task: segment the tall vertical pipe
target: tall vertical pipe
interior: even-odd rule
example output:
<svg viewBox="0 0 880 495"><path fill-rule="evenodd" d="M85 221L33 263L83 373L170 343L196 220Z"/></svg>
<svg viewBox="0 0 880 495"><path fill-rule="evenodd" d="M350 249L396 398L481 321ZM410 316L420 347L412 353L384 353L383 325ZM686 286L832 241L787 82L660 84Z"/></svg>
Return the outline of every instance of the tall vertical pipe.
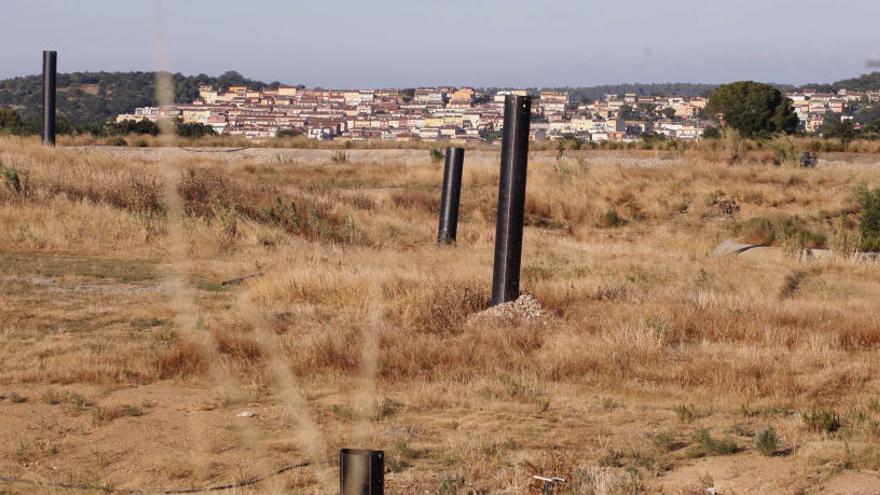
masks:
<svg viewBox="0 0 880 495"><path fill-rule="evenodd" d="M384 495L384 453L380 451L353 449L340 449L340 495Z"/></svg>
<svg viewBox="0 0 880 495"><path fill-rule="evenodd" d="M519 295L519 289L527 170L531 100L529 96L508 95L505 99L504 126L502 144L497 216L492 293L492 304L496 305L515 300Z"/></svg>
<svg viewBox="0 0 880 495"><path fill-rule="evenodd" d="M443 244L452 243L456 240L460 201L463 165L465 149L456 147L448 147L446 151L444 172L440 205L438 235L438 243Z"/></svg>
<svg viewBox="0 0 880 495"><path fill-rule="evenodd" d="M42 99L42 119L41 136L43 145L55 146L56 128L56 107L57 63L57 51L43 50L43 76Z"/></svg>

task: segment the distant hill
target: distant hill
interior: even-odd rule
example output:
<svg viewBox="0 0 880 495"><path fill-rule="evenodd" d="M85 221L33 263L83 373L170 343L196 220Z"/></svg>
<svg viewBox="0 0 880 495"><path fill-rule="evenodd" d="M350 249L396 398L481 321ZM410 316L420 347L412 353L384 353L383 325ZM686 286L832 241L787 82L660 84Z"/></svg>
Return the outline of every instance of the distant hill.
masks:
<svg viewBox="0 0 880 495"><path fill-rule="evenodd" d="M634 94L638 96L653 96L670 95L692 97L709 95L718 85L687 83L663 83L647 84L631 83L629 84L605 85L586 87L571 87L545 88L554 90L567 91L572 102L590 101L601 99L606 95L613 94L617 95Z"/></svg>
<svg viewBox="0 0 880 495"><path fill-rule="evenodd" d="M156 73L152 72L76 72L58 74L58 91L57 102L59 114L74 125L79 126L104 122L120 113L130 112L139 107L156 105L155 88ZM10 106L16 108L25 120L38 118L41 101L42 86L41 75L14 78L0 81L0 107ZM195 76L185 76L179 73L173 74L177 102L191 102L198 94L198 85L210 84L224 89L232 85L244 85L256 89L279 84L251 80L234 71L229 71L216 78L202 74Z"/></svg>
<svg viewBox="0 0 880 495"><path fill-rule="evenodd" d="M821 92L830 92L837 91L841 89L845 89L853 91L873 91L880 90L880 72L874 72L862 75L858 77L839 81L831 84L810 84L802 86L802 88L811 88Z"/></svg>

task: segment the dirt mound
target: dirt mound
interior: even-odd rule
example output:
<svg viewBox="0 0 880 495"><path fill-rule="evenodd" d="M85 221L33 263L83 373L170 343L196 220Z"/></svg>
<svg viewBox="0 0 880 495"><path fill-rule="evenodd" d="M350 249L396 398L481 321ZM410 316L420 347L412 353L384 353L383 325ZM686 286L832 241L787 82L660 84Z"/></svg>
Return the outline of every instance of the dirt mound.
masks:
<svg viewBox="0 0 880 495"><path fill-rule="evenodd" d="M539 300L529 294L522 294L519 298L514 301L500 304L470 316L466 322L469 324L497 320L538 320L546 318L548 315Z"/></svg>

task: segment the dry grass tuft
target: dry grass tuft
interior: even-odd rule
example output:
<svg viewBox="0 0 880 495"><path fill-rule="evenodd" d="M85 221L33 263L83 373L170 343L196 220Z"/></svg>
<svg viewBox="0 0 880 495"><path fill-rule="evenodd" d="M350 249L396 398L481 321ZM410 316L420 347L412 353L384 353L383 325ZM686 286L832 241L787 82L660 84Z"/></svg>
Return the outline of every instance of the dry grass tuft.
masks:
<svg viewBox="0 0 880 495"><path fill-rule="evenodd" d="M5 177L10 184L17 187L0 187L0 202L39 204L45 204L56 198L65 198L73 202L86 201L93 204L104 204L134 213L154 215L162 212L161 191L158 179L155 175L133 168L122 168L114 166L105 160L85 162L70 159L66 164L64 160L54 161L53 166L46 166L21 159L15 168L8 166L3 168Z"/></svg>
<svg viewBox="0 0 880 495"><path fill-rule="evenodd" d="M330 197L300 191L290 194L283 193L275 187L265 184L254 185L232 179L218 170L211 169L189 168L185 173L178 190L184 201L184 210L188 215L210 221L216 218L222 219L221 212L233 211L252 221L278 227L289 233L314 240L344 243L355 242L354 222L350 215L339 211Z"/></svg>
<svg viewBox="0 0 880 495"><path fill-rule="evenodd" d="M409 209L432 214L436 214L439 210L439 197L434 194L423 191L402 191L391 194L391 201L394 206L400 208Z"/></svg>
<svg viewBox="0 0 880 495"><path fill-rule="evenodd" d="M143 408L128 404L119 404L121 405L105 406L100 406L95 409L93 415L94 421L98 423L105 423L124 417L139 417L145 414Z"/></svg>
<svg viewBox="0 0 880 495"><path fill-rule="evenodd" d="M788 299L794 296L799 291L801 286L808 275L806 271L798 270L786 275L784 284L780 290L779 295L781 299Z"/></svg>
<svg viewBox="0 0 880 495"><path fill-rule="evenodd" d="M241 362L248 364L256 363L261 361L263 356L258 343L248 339L216 331L212 331L213 338L219 352Z"/></svg>
<svg viewBox="0 0 880 495"><path fill-rule="evenodd" d="M440 334L459 334L463 325L469 316L489 307L491 301L485 288L474 281L446 281L436 278L426 281L416 281L399 278L386 283L382 289L387 300L396 302L395 312L391 315L407 328L417 332Z"/></svg>
<svg viewBox="0 0 880 495"><path fill-rule="evenodd" d="M206 359L199 350L198 346L190 342L179 342L175 348L162 354L158 359L156 363L158 377L163 379L176 378L183 378L197 376L204 376L208 370L208 363Z"/></svg>

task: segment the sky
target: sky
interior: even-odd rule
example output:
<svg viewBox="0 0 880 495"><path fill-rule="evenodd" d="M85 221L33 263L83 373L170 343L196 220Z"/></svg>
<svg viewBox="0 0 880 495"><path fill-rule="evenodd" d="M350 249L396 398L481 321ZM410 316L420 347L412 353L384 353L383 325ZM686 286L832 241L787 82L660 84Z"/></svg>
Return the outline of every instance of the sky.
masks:
<svg viewBox="0 0 880 495"><path fill-rule="evenodd" d="M585 0L310 0L3 0L0 28L0 79L40 73L42 49L59 50L59 72L152 70L163 60L177 73L217 75L231 69L253 79L335 88L458 85L520 87L584 86L633 82L692 82L721 83L746 79L779 83L832 82L872 71L865 61L880 59L880 0L631 0L624 2Z"/></svg>

